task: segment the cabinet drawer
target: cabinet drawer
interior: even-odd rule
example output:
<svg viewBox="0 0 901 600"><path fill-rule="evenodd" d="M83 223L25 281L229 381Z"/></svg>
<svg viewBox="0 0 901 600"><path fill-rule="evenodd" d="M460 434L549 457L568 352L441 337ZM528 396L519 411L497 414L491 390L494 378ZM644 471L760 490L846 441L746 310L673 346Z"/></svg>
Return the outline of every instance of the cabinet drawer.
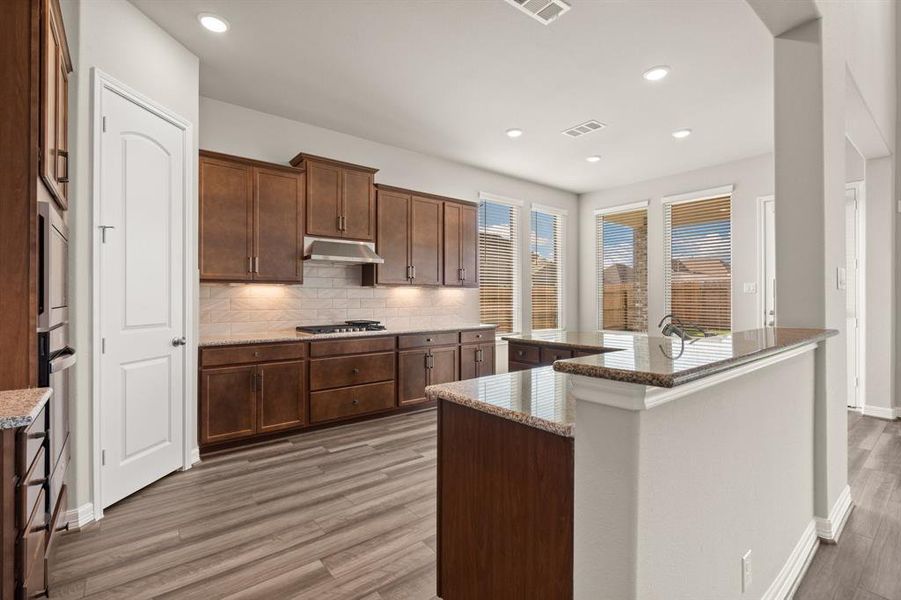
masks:
<svg viewBox="0 0 901 600"><path fill-rule="evenodd" d="M512 360L508 362L508 371L513 372L527 370L537 367L533 364L517 362Z"/></svg>
<svg viewBox="0 0 901 600"><path fill-rule="evenodd" d="M265 344L212 348L202 348L201 353L201 366L206 367L223 365L297 359L304 358L305 354L305 343L288 343L286 344Z"/></svg>
<svg viewBox="0 0 901 600"><path fill-rule="evenodd" d="M350 417L357 415L393 408L395 404L395 389L394 382L385 382L311 393L310 397L311 411L311 422L316 423Z"/></svg>
<svg viewBox="0 0 901 600"><path fill-rule="evenodd" d="M542 347L540 353L541 359L541 363L545 363L550 364L557 360L569 359L573 357L573 351L567 349L547 347Z"/></svg>
<svg viewBox="0 0 901 600"><path fill-rule="evenodd" d="M318 390L392 380L395 374L395 356L393 352L388 353L352 356L311 360L310 365L310 389L314 391Z"/></svg>
<svg viewBox="0 0 901 600"><path fill-rule="evenodd" d="M38 449L38 452L29 468L18 484L17 496L19 509L18 523L25 523L34 512L40 499L41 504L40 508L43 512L43 493L47 484L46 450L43 446Z"/></svg>
<svg viewBox="0 0 901 600"><path fill-rule="evenodd" d="M540 363L540 350L537 346L519 345L511 343L509 345L509 359L511 362L528 363L536 364Z"/></svg>
<svg viewBox="0 0 901 600"><path fill-rule="evenodd" d="M360 354L372 352L376 352L393 351L395 347L395 337L378 337L376 338L368 338L315 341L310 343L310 353L311 357L333 356L351 354Z"/></svg>
<svg viewBox="0 0 901 600"><path fill-rule="evenodd" d="M459 332L444 332L442 333L430 333L403 335L398 337L398 348L403 349L457 344L459 341Z"/></svg>
<svg viewBox="0 0 901 600"><path fill-rule="evenodd" d="M51 515L56 508L56 503L60 497L62 490L65 486L66 477L70 459L69 436L67 436L57 464L51 470L49 486L50 499L51 499L50 509Z"/></svg>
<svg viewBox="0 0 901 600"><path fill-rule="evenodd" d="M24 579L28 593L27 598L33 597L38 592L44 589L44 561L46 550L47 515L44 509L45 495L42 487L38 499L38 505L31 514L29 519L23 528L19 542L21 557L21 564L25 570Z"/></svg>
<svg viewBox="0 0 901 600"><path fill-rule="evenodd" d="M27 427L21 430L18 434L18 454L19 460L17 468L20 475L25 473L33 463L35 457L40 450L45 447L48 433L47 428L47 408L45 406L34 421Z"/></svg>
<svg viewBox="0 0 901 600"><path fill-rule="evenodd" d="M485 330L465 331L461 332L460 337L461 344L481 343L494 340L495 336L495 329L483 329Z"/></svg>
<svg viewBox="0 0 901 600"><path fill-rule="evenodd" d="M573 358L597 355L604 353L599 350L574 350L573 353Z"/></svg>

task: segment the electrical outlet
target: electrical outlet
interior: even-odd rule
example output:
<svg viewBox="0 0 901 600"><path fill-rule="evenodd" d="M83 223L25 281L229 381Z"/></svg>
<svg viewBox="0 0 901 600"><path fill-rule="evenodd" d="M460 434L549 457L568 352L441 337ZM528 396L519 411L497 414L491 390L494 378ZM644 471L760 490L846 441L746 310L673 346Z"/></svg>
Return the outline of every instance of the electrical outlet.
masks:
<svg viewBox="0 0 901 600"><path fill-rule="evenodd" d="M742 593L747 592L751 585L752 581L752 552L750 549L742 556Z"/></svg>

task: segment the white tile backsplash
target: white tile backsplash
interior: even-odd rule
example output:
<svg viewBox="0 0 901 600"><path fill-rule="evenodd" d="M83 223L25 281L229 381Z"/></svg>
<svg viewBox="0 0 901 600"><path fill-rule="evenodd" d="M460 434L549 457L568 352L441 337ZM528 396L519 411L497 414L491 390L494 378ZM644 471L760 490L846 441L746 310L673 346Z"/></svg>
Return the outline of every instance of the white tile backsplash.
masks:
<svg viewBox="0 0 901 600"><path fill-rule="evenodd" d="M380 321L390 328L437 327L475 324L479 321L478 289L429 288L421 287L388 287L372 288L360 286L361 266L309 266L305 268L303 285L239 284L200 283L200 335L251 333L290 329L298 325L337 323L349 319L371 319Z"/></svg>

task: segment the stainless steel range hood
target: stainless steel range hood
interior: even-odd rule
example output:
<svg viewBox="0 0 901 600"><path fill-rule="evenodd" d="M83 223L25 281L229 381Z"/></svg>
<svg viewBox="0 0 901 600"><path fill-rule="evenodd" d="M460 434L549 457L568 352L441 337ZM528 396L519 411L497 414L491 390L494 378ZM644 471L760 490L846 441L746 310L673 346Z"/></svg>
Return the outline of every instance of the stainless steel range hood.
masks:
<svg viewBox="0 0 901 600"><path fill-rule="evenodd" d="M366 242L353 242L316 238L305 238L305 245L306 250L304 260L320 263L363 264L384 264L384 259L377 255L374 250L374 244Z"/></svg>

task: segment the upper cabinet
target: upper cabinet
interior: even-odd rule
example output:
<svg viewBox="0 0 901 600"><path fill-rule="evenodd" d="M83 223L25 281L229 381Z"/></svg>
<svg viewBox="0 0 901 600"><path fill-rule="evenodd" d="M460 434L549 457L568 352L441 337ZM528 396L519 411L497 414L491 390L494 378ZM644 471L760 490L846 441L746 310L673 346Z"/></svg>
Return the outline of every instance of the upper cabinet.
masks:
<svg viewBox="0 0 901 600"><path fill-rule="evenodd" d="M477 213L474 205L451 199L389 186L377 185L377 236L376 251L384 260L384 264L364 266L363 285L405 285L477 287L476 261L477 247Z"/></svg>
<svg viewBox="0 0 901 600"><path fill-rule="evenodd" d="M62 210L68 209L68 188L70 167L67 128L68 124L68 76L72 68L59 6L57 0L41 0L41 74L40 97L40 176L51 195Z"/></svg>
<svg viewBox="0 0 901 600"><path fill-rule="evenodd" d="M374 176L376 169L302 153L290 160L293 166L303 168L307 173L306 192L306 235L366 241L375 241L376 222Z"/></svg>
<svg viewBox="0 0 901 600"><path fill-rule="evenodd" d="M444 240L443 251L444 260L443 275L443 282L444 286L469 287L478 287L477 266L477 254L478 250L477 233L477 206L452 202L445 202L443 206L444 211L443 224L444 228L443 235Z"/></svg>
<svg viewBox="0 0 901 600"><path fill-rule="evenodd" d="M305 174L299 169L201 150L199 163L200 257L200 278L204 281L234 282L247 281L298 283L303 279L303 253Z"/></svg>

